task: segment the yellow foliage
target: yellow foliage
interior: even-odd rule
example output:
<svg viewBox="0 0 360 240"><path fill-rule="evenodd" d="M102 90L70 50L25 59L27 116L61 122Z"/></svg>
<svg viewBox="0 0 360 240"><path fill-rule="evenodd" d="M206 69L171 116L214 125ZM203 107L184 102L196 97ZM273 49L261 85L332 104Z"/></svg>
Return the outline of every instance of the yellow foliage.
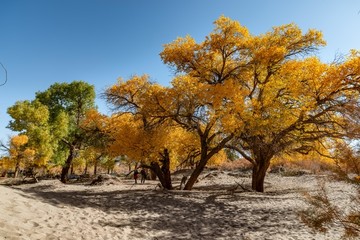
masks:
<svg viewBox="0 0 360 240"><path fill-rule="evenodd" d="M227 161L227 156L224 150L223 150L219 152L212 157L208 162L208 166L210 166L211 168L211 166L215 167L215 166L217 167L223 164Z"/></svg>
<svg viewBox="0 0 360 240"><path fill-rule="evenodd" d="M360 183L360 176L355 176L354 179L355 182Z"/></svg>
<svg viewBox="0 0 360 240"><path fill-rule="evenodd" d="M18 148L23 145L27 143L28 141L28 137L25 135L18 135L11 138L11 145L16 148Z"/></svg>
<svg viewBox="0 0 360 240"><path fill-rule="evenodd" d="M16 168L15 167L15 162L9 157L3 157L1 158L0 159L0 169L6 171L12 169Z"/></svg>
<svg viewBox="0 0 360 240"><path fill-rule="evenodd" d="M8 152L9 150L9 157L5 158L4 159L4 163L3 165L7 168L15 168L15 166L22 167L32 166L34 164L40 163L36 161L37 160L41 160L42 159L37 159L35 160L36 152L34 149L27 147L28 140L29 140L28 136L24 135L16 135L16 136L11 137Z"/></svg>
<svg viewBox="0 0 360 240"><path fill-rule="evenodd" d="M184 161L187 154L195 148L198 143L197 139L190 133L178 127L168 126L164 125L159 128L146 129L144 127L142 119L130 114L122 114L120 115L114 115L109 119L108 126L108 131L113 141L109 146L109 150L113 156L125 155L129 158L136 161L148 164L153 161L157 161L161 159L161 154L165 148L169 150L171 162L171 169L175 169L180 162Z"/></svg>
<svg viewBox="0 0 360 240"><path fill-rule="evenodd" d="M116 106L119 114L112 116L107 125L107 130L114 140L110 150L116 154L122 154L139 161L152 161L160 158L159 154L165 148L169 149L171 156L176 160L173 164L184 162L192 151L218 151L227 144L234 144L241 155L256 165L266 168L273 156L295 151L305 153L319 148L314 142L325 142L327 138L349 136L349 127L355 122L350 116L359 99L360 53L353 50L344 62L331 64L323 63L313 54L317 48L326 44L320 31L311 29L304 33L295 23L275 27L270 31L256 36L251 34L245 27L227 17L222 16L214 22L214 29L203 42L197 43L191 36L185 36L165 45L160 55L164 63L169 65L177 71L171 86L167 88L151 83L148 76L135 76L126 82L122 80L107 90L107 99ZM223 159L220 152L212 165ZM301 155L292 155L293 159L299 159ZM202 160L206 161L205 154L201 154ZM327 164L328 160L319 158ZM307 155L311 158L319 157Z"/></svg>

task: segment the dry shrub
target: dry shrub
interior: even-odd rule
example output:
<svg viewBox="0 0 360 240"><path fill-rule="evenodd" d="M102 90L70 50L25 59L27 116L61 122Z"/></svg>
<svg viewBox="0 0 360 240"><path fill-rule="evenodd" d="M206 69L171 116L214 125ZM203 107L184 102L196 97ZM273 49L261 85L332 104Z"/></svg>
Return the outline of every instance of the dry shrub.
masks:
<svg viewBox="0 0 360 240"><path fill-rule="evenodd" d="M52 176L57 176L61 174L62 168L62 167L58 165L53 165L55 166L48 167L47 171L47 175Z"/></svg>
<svg viewBox="0 0 360 240"><path fill-rule="evenodd" d="M271 164L270 168L273 172L278 169L282 169L287 172L295 172L299 171L301 172L306 170L314 174L333 169L335 165L333 159L324 158L314 155L305 155L296 154L289 156L282 156L274 158Z"/></svg>
<svg viewBox="0 0 360 240"><path fill-rule="evenodd" d="M304 193L307 203L311 206L305 210L300 212L300 216L303 222L308 226L317 231L322 232L327 232L327 225L332 223L337 212L338 212L338 208L336 206L332 206L329 199L323 184L321 190L318 194L311 195L308 193Z"/></svg>
<svg viewBox="0 0 360 240"><path fill-rule="evenodd" d="M224 170L232 171L233 170L248 170L252 169L252 164L248 161L244 159L239 159L232 161L228 160L223 162L219 167L219 169Z"/></svg>
<svg viewBox="0 0 360 240"><path fill-rule="evenodd" d="M337 206L329 199L329 195L325 188L325 184L322 182L320 192L314 195L306 194L307 203L311 206L306 210L301 212L300 214L302 221L310 227L317 231L324 232L328 231L334 223L342 226L344 230L343 238L359 239L360 235L360 192L358 192L356 196L350 196L352 201L352 206L346 206L352 209L347 211ZM339 180L345 180L349 182L359 184L360 182L360 152L344 143L339 143L333 152L335 163L328 166L335 174L334 176ZM349 177L351 174L356 176L353 178Z"/></svg>
<svg viewBox="0 0 360 240"><path fill-rule="evenodd" d="M323 232L327 232L331 228L333 224L338 224L342 226L344 230L343 238L357 239L360 235L360 192L355 197L351 197L355 207L352 208L350 212L346 212L341 208L340 208L330 201L329 196L325 188L325 184L321 182L321 190L317 194L311 195L309 193L305 193L306 200L309 205L309 208L299 213L302 220L305 224L316 231Z"/></svg>
<svg viewBox="0 0 360 240"><path fill-rule="evenodd" d="M340 175L341 175L345 176L352 173L355 174L359 176L360 174L360 157L359 146L355 147L357 148L352 148L348 145L344 143L341 143L336 146L335 159L336 157L336 167L335 171Z"/></svg>

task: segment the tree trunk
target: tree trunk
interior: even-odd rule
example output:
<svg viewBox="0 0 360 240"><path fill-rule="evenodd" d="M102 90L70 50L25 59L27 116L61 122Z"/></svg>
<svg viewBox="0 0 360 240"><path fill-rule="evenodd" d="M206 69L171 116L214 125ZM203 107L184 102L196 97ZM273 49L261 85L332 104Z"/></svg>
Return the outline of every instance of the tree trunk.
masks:
<svg viewBox="0 0 360 240"><path fill-rule="evenodd" d="M94 165L94 174L93 172L94 176L96 176L97 172L98 160L99 159L96 159Z"/></svg>
<svg viewBox="0 0 360 240"><path fill-rule="evenodd" d="M173 189L171 180L170 165L170 160L169 153L167 149L165 149L164 152L163 156L162 154L163 159L161 160L162 164L161 169L157 162L152 162L150 166L150 168L156 175L158 177L161 184L163 188L170 190L172 190Z"/></svg>
<svg viewBox="0 0 360 240"><path fill-rule="evenodd" d="M155 172L150 168L150 179L152 180L156 180L157 176Z"/></svg>
<svg viewBox="0 0 360 240"><path fill-rule="evenodd" d="M191 190L193 186L196 182L200 174L201 174L209 160L212 157L222 149L224 148L225 144L233 138L233 135L230 135L222 140L217 146L211 149L209 149L208 136L208 131L207 134L202 135L200 140L201 144L201 148L200 161L196 164L195 168L186 184L185 185L184 190Z"/></svg>
<svg viewBox="0 0 360 240"><path fill-rule="evenodd" d="M184 190L191 190L193 186L196 182L199 176L204 169L208 161L211 157L212 155L216 153L216 151L212 151L212 152L210 155L208 152L208 148L207 135L202 135L200 139L201 145L201 149L200 160L195 166L195 168L190 177L186 183L184 187ZM217 152L221 150L221 148L219 148Z"/></svg>
<svg viewBox="0 0 360 240"><path fill-rule="evenodd" d="M205 167L208 161L208 160L206 157L205 159L201 159L198 165L196 165L196 167L192 173L189 179L186 183L184 189L185 190L191 190L193 186L196 182L200 174L201 174Z"/></svg>
<svg viewBox="0 0 360 240"><path fill-rule="evenodd" d="M86 161L85 164L84 173L82 174L87 174L88 166L88 161Z"/></svg>
<svg viewBox="0 0 360 240"><path fill-rule="evenodd" d="M172 190L173 189L172 186L171 181L169 182L167 182L163 172L162 171L158 163L156 162L152 162L150 166L152 171L155 173L159 180L161 184L164 189Z"/></svg>
<svg viewBox="0 0 360 240"><path fill-rule="evenodd" d="M162 165L161 169L164 175L165 181L166 189L173 189L171 181L170 164L170 158L169 154L168 149L164 149L164 157L162 161L163 165Z"/></svg>
<svg viewBox="0 0 360 240"><path fill-rule="evenodd" d="M62 183L66 183L68 179L68 173L72 163L73 158L74 160L75 146L71 146L69 147L70 151L69 155L62 169L61 176L61 181Z"/></svg>
<svg viewBox="0 0 360 240"><path fill-rule="evenodd" d="M16 164L14 172L14 176L12 177L17 178L19 173L20 167L20 161L17 161Z"/></svg>
<svg viewBox="0 0 360 240"><path fill-rule="evenodd" d="M270 164L270 160L263 160L258 162L253 166L252 179L252 189L258 192L264 192L264 182L267 170Z"/></svg>

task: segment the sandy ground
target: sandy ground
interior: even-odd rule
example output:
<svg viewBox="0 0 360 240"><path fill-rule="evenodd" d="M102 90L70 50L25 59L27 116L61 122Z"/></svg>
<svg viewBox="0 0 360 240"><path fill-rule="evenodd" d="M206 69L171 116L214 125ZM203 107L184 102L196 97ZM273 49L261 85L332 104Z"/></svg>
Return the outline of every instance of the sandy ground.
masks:
<svg viewBox="0 0 360 240"><path fill-rule="evenodd" d="M314 192L318 187L318 179L324 177L312 175L306 175L294 177L285 177L278 174L269 174L266 179L266 193L259 193L244 191L239 187L234 191L230 190L240 182L245 187L250 185L250 177L243 173L215 171L203 174L192 191L165 191L158 189L156 181L148 181L144 184L134 185L132 180L122 179L107 180L104 184L92 186L82 183L63 184L56 180L44 180L34 184L25 184L13 186L0 185L0 239L47 239L209 239L299 239L340 239L342 232L339 226L335 226L326 234L314 233L299 220L298 211L306 208L303 195L304 191ZM355 194L356 190L352 186L342 182L334 182L326 181L331 198L340 205L346 206L351 200L348 194ZM173 185L179 184L176 178Z"/></svg>

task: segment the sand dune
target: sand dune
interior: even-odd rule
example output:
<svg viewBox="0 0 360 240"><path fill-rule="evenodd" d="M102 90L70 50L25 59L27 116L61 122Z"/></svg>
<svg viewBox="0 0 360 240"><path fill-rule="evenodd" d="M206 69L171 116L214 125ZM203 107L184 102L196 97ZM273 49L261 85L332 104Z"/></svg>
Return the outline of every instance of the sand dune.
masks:
<svg viewBox="0 0 360 240"><path fill-rule="evenodd" d="M14 186L0 186L0 239L150 239L310 239L340 239L342 232L337 225L327 234L314 233L300 221L297 212L306 207L302 193L304 191L315 191L318 187L318 177L314 175L306 175L295 177L285 177L275 174L269 174L266 180L266 193L245 192L241 189L231 190L237 181L246 187L250 182L250 177L223 172L214 174L202 175L202 180L198 182L193 191L163 191L157 188L157 181L148 181L143 185L139 184L134 185L132 180L122 179L118 181L112 181L108 184L93 186L82 184L62 184L57 180L43 180L36 184L26 184ZM328 182L328 187L331 195L335 201L346 206L350 200L347 194L357 192L352 186L341 182Z"/></svg>

